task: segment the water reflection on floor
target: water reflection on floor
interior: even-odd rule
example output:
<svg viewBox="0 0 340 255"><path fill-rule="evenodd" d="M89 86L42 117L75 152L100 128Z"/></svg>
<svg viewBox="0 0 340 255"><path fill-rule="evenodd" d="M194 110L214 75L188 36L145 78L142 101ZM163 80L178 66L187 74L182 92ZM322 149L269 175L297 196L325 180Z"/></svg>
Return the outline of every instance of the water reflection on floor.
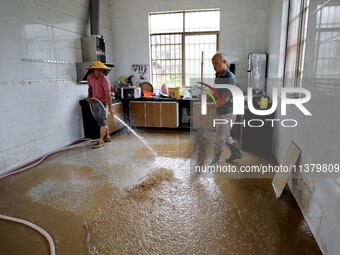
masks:
<svg viewBox="0 0 340 255"><path fill-rule="evenodd" d="M0 180L0 213L22 218L35 223L49 232L55 241L57 254L243 254L321 254L310 231L289 191L285 191L282 198L277 200L271 186L271 179L228 178L223 173L195 178L189 172L190 163L186 151L191 139L188 132L176 132L154 131L141 133L159 156L155 157L141 142L132 135L124 132L113 135L113 141L98 149L93 149L89 146L51 156L39 166L17 175ZM47 241L33 230L14 223L0 221L0 248L3 254L48 254ZM239 164L260 164L269 160L244 152L244 157Z"/></svg>

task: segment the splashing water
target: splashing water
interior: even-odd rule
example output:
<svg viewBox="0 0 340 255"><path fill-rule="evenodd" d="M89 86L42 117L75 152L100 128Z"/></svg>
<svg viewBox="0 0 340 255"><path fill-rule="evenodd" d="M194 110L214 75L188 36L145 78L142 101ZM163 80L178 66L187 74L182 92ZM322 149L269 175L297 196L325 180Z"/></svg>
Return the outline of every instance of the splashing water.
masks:
<svg viewBox="0 0 340 255"><path fill-rule="evenodd" d="M148 144L142 136L141 136L129 126L121 119L116 115L114 115L114 119L115 118L122 124L129 129L129 131L137 137L151 152L153 155L153 156L157 157L158 155Z"/></svg>
<svg viewBox="0 0 340 255"><path fill-rule="evenodd" d="M130 130L130 132L134 134L146 147L150 150L153 155L153 156L157 157L158 155L147 143L143 137L139 135L129 126L121 119L116 115L113 115L118 121ZM98 102L106 112L108 115L110 114L107 109L99 99L92 97L92 99ZM93 116L95 116L94 115L91 104L90 105L90 109Z"/></svg>

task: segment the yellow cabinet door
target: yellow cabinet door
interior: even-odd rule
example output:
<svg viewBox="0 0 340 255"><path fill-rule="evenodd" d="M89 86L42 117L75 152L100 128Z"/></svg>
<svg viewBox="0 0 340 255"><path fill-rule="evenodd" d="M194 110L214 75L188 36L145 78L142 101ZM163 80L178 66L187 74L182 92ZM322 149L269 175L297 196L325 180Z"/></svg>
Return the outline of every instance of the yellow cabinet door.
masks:
<svg viewBox="0 0 340 255"><path fill-rule="evenodd" d="M111 133L115 131L115 124L114 117L110 115L108 115L107 118L107 124L109 131L109 133Z"/></svg>
<svg viewBox="0 0 340 255"><path fill-rule="evenodd" d="M157 102L147 102L145 103L146 117L146 126L149 127L160 127L161 125L161 118L160 120L161 112L161 103Z"/></svg>
<svg viewBox="0 0 340 255"><path fill-rule="evenodd" d="M109 133L115 132L116 131L123 127L123 124L114 117L110 115L108 115L107 118L107 124L109 129ZM114 110L116 116L123 120L123 110L122 103L120 102L116 103L114 103L111 108Z"/></svg>
<svg viewBox="0 0 340 255"><path fill-rule="evenodd" d="M133 101L129 103L130 115L130 126L145 126L145 103L143 102Z"/></svg>
<svg viewBox="0 0 340 255"><path fill-rule="evenodd" d="M207 109L207 113L206 115L202 115L201 112L201 103L195 102L194 101L193 108L193 124L192 128L196 129L201 127L203 128L210 129L214 129L213 122L215 118L215 109Z"/></svg>
<svg viewBox="0 0 340 255"><path fill-rule="evenodd" d="M120 120L124 121L123 112L123 106L121 102L113 104L112 108L115 112L115 116L117 116ZM114 118L115 131L121 129L124 125L116 118Z"/></svg>
<svg viewBox="0 0 340 255"><path fill-rule="evenodd" d="M178 127L179 125L178 102L162 102L161 105L161 119L162 127Z"/></svg>

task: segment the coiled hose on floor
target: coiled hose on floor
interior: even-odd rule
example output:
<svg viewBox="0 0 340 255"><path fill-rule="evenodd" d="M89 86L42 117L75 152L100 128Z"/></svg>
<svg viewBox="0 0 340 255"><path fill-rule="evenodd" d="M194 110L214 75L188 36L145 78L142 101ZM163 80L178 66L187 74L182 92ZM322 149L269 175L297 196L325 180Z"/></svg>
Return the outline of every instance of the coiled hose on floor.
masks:
<svg viewBox="0 0 340 255"><path fill-rule="evenodd" d="M23 165L8 170L0 174L0 179L22 172L40 164L44 160L48 157L56 153L67 150L82 147L93 143L97 141L97 140L88 139L84 139L78 140L76 144L74 144L55 150L43 155L38 159L33 160L29 162L27 162ZM18 223L23 224L37 231L44 236L47 240L49 244L50 250L50 255L54 255L56 254L55 250L55 246L52 238L45 230L31 222L18 218L0 214L0 219L14 222ZM102 103L98 99L94 98L92 99L99 101L106 112L108 112ZM93 114L91 105L90 107L92 114Z"/></svg>
<svg viewBox="0 0 340 255"><path fill-rule="evenodd" d="M0 219L20 223L30 227L35 230L39 232L41 234L48 240L50 248L50 253L51 255L55 255L55 246L53 240L49 234L44 230L38 226L28 221L21 219L0 214Z"/></svg>
<svg viewBox="0 0 340 255"><path fill-rule="evenodd" d="M14 168L16 169L11 169L0 175L0 179L4 178L9 176L29 169L33 167L38 165L49 156L50 156L58 152L59 152L75 148L82 147L88 145L92 143L97 140L85 139L84 139L77 141L80 143L73 144L53 151L47 154L43 155L40 159L29 162L24 165L25 166ZM18 223L23 224L37 231L44 236L47 240L49 244L50 250L50 255L54 255L56 254L55 250L55 246L52 237L44 230L40 227L30 222L23 219L18 218L4 215L0 213L0 219L1 219Z"/></svg>

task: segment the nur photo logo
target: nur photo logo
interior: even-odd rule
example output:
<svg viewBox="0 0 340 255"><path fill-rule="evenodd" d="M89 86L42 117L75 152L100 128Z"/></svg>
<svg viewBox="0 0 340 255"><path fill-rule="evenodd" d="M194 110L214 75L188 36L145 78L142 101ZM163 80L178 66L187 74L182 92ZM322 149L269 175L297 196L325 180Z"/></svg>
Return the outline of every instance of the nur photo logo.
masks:
<svg viewBox="0 0 340 255"><path fill-rule="evenodd" d="M199 82L202 86L206 86L214 93L202 93L201 98L201 115L207 115L207 94L212 98L215 104L223 104L221 98L216 89L224 89L229 90L232 95L233 105L233 115L244 115L245 111L245 96L240 88L234 85L226 84L215 84L214 88L207 84ZM287 112L287 105L294 105L306 116L312 116L311 112L303 105L311 100L311 94L309 90L302 88L281 88L280 102L281 114L282 116L286 116ZM253 103L252 96L253 98L253 89L248 87L247 94L247 105L250 112L255 115L260 116L264 116L269 115L276 111L279 101L278 91L276 87L272 89L272 103L269 109L256 109ZM240 125L254 127L262 127L265 121L270 122L273 127L275 123L279 123L285 127L294 127L298 125L297 120L293 119L251 119L246 122L246 121L230 123L232 125ZM213 119L213 126L219 125L228 124L228 120L222 119ZM288 96L293 93L301 96L298 98L292 98Z"/></svg>

